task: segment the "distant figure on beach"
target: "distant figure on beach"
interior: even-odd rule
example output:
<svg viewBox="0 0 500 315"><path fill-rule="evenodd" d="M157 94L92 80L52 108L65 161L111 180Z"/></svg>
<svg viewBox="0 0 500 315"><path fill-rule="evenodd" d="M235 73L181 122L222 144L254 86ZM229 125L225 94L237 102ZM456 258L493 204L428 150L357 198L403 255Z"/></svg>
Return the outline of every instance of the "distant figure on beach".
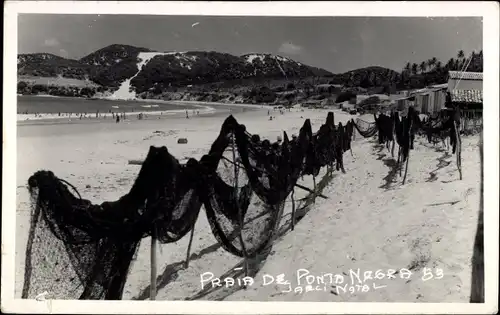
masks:
<svg viewBox="0 0 500 315"><path fill-rule="evenodd" d="M96 118L100 117L99 116L99 111L97 109L96 114Z"/></svg>
<svg viewBox="0 0 500 315"><path fill-rule="evenodd" d="M116 117L116 123L119 123L120 122L120 118L118 114Z"/></svg>
<svg viewBox="0 0 500 315"><path fill-rule="evenodd" d="M197 111L197 115L199 115L199 111Z"/></svg>
<svg viewBox="0 0 500 315"><path fill-rule="evenodd" d="M188 111L186 109L186 119L189 119Z"/></svg>

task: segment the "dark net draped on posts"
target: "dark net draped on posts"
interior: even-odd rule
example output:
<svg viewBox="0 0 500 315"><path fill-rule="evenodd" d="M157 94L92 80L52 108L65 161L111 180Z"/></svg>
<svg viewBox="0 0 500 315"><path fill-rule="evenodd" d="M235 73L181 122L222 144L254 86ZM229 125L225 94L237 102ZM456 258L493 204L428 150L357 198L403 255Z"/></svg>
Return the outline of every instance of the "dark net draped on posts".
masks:
<svg viewBox="0 0 500 315"><path fill-rule="evenodd" d="M426 134L428 141L431 142L436 138L444 139L449 137L454 155L456 153L457 145L456 131L460 122L457 108L451 111L442 111L435 117L431 117L426 121L421 121L418 114L413 107L409 107L407 113L404 117L400 117L399 113L395 111L388 115L382 113L377 116L374 114L375 122L368 122L358 118L354 123L354 127L360 135L366 138L373 137L378 133L378 144L387 144L392 141L396 141L401 150L402 162L406 161L410 150L413 150L415 135L420 131Z"/></svg>
<svg viewBox="0 0 500 315"><path fill-rule="evenodd" d="M318 175L320 168L327 166L343 170L343 153L350 149L354 128L361 129L352 121L334 126L333 113L329 113L326 122L313 135L310 121L306 119L297 137L290 139L285 132L282 141L273 143L251 134L230 115L224 122L219 135L212 145L209 152L199 160L191 158L183 165L164 147L151 147L129 192L118 200L96 204L82 198L73 186L50 171L38 171L29 178L28 184L32 199L31 223L26 252L25 277L22 298L32 298L47 290L53 299L99 299L112 300L121 299L129 270L142 238L154 235L160 243L166 244L179 240L191 231L203 205L213 234L224 249L240 257L253 257L271 246L286 201L302 175Z"/></svg>

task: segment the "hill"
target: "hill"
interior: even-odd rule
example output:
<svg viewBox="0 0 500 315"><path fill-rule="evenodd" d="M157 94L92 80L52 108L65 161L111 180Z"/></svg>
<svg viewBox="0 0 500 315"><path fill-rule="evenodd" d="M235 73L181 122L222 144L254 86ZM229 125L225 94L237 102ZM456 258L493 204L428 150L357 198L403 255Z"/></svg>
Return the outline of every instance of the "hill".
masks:
<svg viewBox="0 0 500 315"><path fill-rule="evenodd" d="M154 52L150 49L125 45L114 44L98 50L78 60L67 59L56 55L43 53L37 54L22 54L18 56L18 75L31 76L52 77L59 76L77 79L88 79L110 90L116 90L122 82L133 77L131 84L138 93L168 86L182 86L252 78L257 79L290 78L320 76L328 76L333 74L323 69L308 66L284 57L267 54L250 54L239 56L211 51L207 52L202 51L162 53L150 59L142 69L137 68L139 52Z"/></svg>
<svg viewBox="0 0 500 315"><path fill-rule="evenodd" d="M212 51L156 52L148 48L117 44L113 44L98 50L78 60L68 59L48 53L22 54L18 56L18 81L23 81L23 77L56 77L80 80L87 86L89 81L99 86L91 91L85 91L84 96L96 92L111 93L117 91L125 80L130 80L130 86L139 98L166 98L175 96L182 98L190 93L199 97L211 97L220 98L222 93L234 98L255 96L253 101L258 102L263 99L294 103L299 100L310 99L318 100L334 98L339 88L332 89L316 88L321 84L340 85L343 91L377 93L393 93L399 90L422 88L428 85L446 83L448 70L482 71L483 62L482 51L478 53L472 52L470 57L466 57L463 51L459 51L456 58L452 58L445 63L433 58L419 63L407 63L400 72L378 66L367 67L336 74L320 68L312 67L283 56L261 53L252 53L239 56ZM39 86L32 90L29 82L23 82L18 88L18 93L32 94L36 91L46 91L52 89ZM81 91L75 90L66 95L79 95ZM53 90L61 94L65 88Z"/></svg>
<svg viewBox="0 0 500 315"><path fill-rule="evenodd" d="M19 54L17 60L17 68L18 76L49 77L61 76L66 78L83 80L87 78L91 72L91 68L87 65L83 64L79 61L71 59L67 59L53 54L45 53L34 53L32 54Z"/></svg>

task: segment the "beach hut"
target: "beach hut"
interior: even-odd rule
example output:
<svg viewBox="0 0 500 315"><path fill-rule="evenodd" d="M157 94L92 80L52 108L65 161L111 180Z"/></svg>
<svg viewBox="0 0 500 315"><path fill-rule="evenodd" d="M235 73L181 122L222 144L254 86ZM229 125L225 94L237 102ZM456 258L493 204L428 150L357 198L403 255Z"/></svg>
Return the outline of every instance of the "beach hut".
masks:
<svg viewBox="0 0 500 315"><path fill-rule="evenodd" d="M449 71L448 86L447 90L450 94L450 98L448 106L449 107L457 105L463 110L473 109L476 110L482 110L483 100L483 74L480 72L469 72Z"/></svg>
<svg viewBox="0 0 500 315"><path fill-rule="evenodd" d="M449 71L448 76L448 84L447 82L449 92L456 89L465 90L470 90L483 91L483 72L469 72L453 71Z"/></svg>
<svg viewBox="0 0 500 315"><path fill-rule="evenodd" d="M414 97L413 105L415 109L424 114L430 114L441 111L445 106L446 90L446 86L431 86L426 88L413 91L409 94Z"/></svg>

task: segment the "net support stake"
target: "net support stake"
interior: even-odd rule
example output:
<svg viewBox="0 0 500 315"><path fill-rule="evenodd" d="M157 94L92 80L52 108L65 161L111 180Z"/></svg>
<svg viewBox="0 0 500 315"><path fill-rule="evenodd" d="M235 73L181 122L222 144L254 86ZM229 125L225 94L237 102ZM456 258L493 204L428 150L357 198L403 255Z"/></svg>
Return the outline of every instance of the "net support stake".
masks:
<svg viewBox="0 0 500 315"><path fill-rule="evenodd" d="M402 185L406 184L405 183L408 170L409 161L410 155L410 149L408 152L408 155L406 159L405 173L404 174Z"/></svg>
<svg viewBox="0 0 500 315"><path fill-rule="evenodd" d="M157 271L157 267L156 252L157 242L155 230L155 228L153 225L153 229L151 237L150 259L150 283L151 281L150 288L150 300L155 300L156 298L156 293L157 285L156 281Z"/></svg>
<svg viewBox="0 0 500 315"><path fill-rule="evenodd" d="M316 178L313 174L313 178L314 192L313 203L315 203L317 191L316 193Z"/></svg>
<svg viewBox="0 0 500 315"><path fill-rule="evenodd" d="M410 121L410 124L408 138L409 136L409 141L408 146L409 144L408 150L408 154L406 160L405 172L404 175L402 185L406 184L405 183L408 170L409 161L410 157L410 150L412 138L411 135L411 130L413 126L413 117L410 117L409 113L407 119L411 120Z"/></svg>
<svg viewBox="0 0 500 315"><path fill-rule="evenodd" d="M292 207L291 224L291 228L292 232L294 230L295 222L295 204L294 193L294 189L292 189L291 195Z"/></svg>
<svg viewBox="0 0 500 315"><path fill-rule="evenodd" d="M248 261L248 257L243 237L243 232L242 234L244 222L243 214L239 206L238 197L238 172L239 166L236 160L236 143L235 134L233 130L232 139L232 152L234 171L235 180L234 185L234 198L235 204L237 208L239 216L240 229L239 234L239 238L244 257L244 273L246 278L249 274ZM246 290L248 286L244 285L244 289Z"/></svg>
<svg viewBox="0 0 500 315"><path fill-rule="evenodd" d="M401 176L401 172L402 168L400 164L401 162L401 146L398 145L398 155L397 166L399 169L399 176Z"/></svg>
<svg viewBox="0 0 500 315"><path fill-rule="evenodd" d="M457 166L459 173L459 179L462 180L461 158L461 140L459 132L456 125L456 121L453 121L455 131L456 143L457 148L456 149L456 160Z"/></svg>
<svg viewBox="0 0 500 315"><path fill-rule="evenodd" d="M187 268L189 267L190 255L193 239L194 235L195 225L196 221L194 221L191 229L190 240L189 240L187 252L185 264L185 268Z"/></svg>

